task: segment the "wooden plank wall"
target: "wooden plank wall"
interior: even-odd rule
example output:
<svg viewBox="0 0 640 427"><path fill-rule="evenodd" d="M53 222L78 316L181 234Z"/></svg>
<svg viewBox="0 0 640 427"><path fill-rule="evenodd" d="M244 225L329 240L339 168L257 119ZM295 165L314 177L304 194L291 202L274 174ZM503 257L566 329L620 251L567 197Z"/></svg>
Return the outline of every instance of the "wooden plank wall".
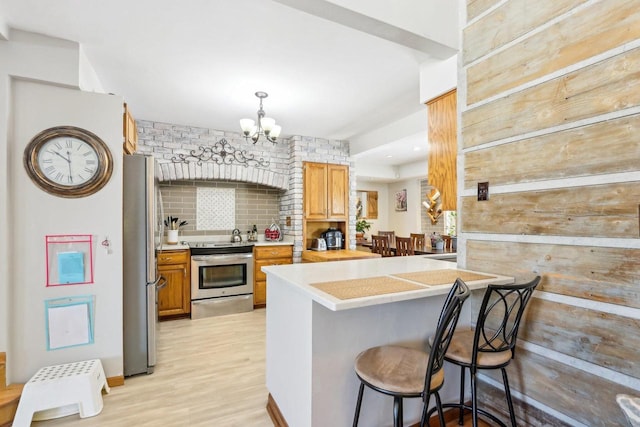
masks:
<svg viewBox="0 0 640 427"><path fill-rule="evenodd" d="M459 153L459 267L512 275L522 282L537 274L543 277L527 312L515 361L508 369L512 388L521 399L517 411L522 425L549 425L548 416L557 418L555 425L581 425L594 426L627 425L614 397L620 393L640 395L640 136L640 5L637 1L555 0L465 0L462 56L458 92L460 134ZM489 405L505 413L506 409L493 387L502 383L498 372L486 372L481 383ZM489 201L477 201L477 182L489 181Z"/></svg>

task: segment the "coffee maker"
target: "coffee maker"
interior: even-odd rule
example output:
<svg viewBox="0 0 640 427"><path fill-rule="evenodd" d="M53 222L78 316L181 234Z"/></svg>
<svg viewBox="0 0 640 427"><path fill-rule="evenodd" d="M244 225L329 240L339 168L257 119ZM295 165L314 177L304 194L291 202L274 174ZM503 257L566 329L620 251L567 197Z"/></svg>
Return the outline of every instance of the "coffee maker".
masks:
<svg viewBox="0 0 640 427"><path fill-rule="evenodd" d="M335 228L330 228L321 235L326 240L326 246L328 250L333 250L342 249L343 243L343 235L341 231Z"/></svg>

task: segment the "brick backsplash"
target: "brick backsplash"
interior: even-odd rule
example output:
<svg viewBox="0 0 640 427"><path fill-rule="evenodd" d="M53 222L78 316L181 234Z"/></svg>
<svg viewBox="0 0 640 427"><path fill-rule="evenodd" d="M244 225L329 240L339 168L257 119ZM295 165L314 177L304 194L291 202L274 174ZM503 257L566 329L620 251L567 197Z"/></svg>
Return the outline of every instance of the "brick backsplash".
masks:
<svg viewBox="0 0 640 427"><path fill-rule="evenodd" d="M260 233L279 218L281 191L263 186L234 182L200 182L183 181L177 182L164 183L160 185L163 200L165 217L173 216L189 222L179 230L182 236L216 235L230 235L232 230L196 230L196 195L197 187L232 188L236 190L236 227L244 234L255 224Z"/></svg>

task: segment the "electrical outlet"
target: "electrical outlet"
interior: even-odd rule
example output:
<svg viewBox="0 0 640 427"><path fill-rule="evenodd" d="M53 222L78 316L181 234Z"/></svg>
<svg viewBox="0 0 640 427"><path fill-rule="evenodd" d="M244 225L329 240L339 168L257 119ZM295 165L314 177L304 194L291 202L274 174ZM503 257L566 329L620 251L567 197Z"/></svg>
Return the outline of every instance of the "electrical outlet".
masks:
<svg viewBox="0 0 640 427"><path fill-rule="evenodd" d="M477 200L480 201L484 201L488 200L489 183L487 182L479 182L478 185Z"/></svg>
<svg viewBox="0 0 640 427"><path fill-rule="evenodd" d="M286 218L286 226L289 227L291 226L291 218L292 217L288 216Z"/></svg>

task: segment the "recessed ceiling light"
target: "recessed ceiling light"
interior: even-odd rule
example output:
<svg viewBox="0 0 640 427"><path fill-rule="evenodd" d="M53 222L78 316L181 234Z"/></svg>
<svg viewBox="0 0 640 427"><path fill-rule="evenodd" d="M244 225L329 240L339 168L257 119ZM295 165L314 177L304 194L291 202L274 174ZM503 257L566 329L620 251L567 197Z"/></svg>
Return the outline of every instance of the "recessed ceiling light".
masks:
<svg viewBox="0 0 640 427"><path fill-rule="evenodd" d="M421 147L417 146L416 145L413 149L413 151L417 151L416 152L421 150Z"/></svg>
<svg viewBox="0 0 640 427"><path fill-rule="evenodd" d="M391 158L394 156L390 155L386 155L387 158Z"/></svg>

